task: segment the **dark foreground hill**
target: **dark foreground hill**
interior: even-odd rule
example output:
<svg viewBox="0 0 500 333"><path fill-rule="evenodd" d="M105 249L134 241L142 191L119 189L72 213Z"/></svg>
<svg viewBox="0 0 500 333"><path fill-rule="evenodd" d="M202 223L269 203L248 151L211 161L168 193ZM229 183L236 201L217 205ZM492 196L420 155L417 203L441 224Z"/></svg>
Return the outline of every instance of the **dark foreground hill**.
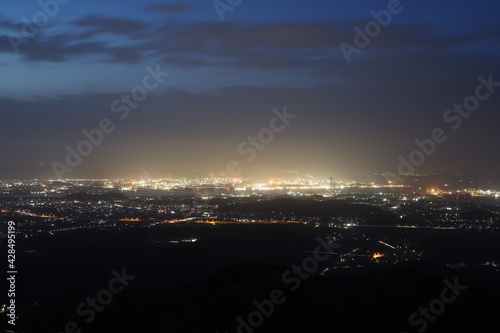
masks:
<svg viewBox="0 0 500 333"><path fill-rule="evenodd" d="M112 303L89 324L80 324L82 332L180 332L184 333L221 332L288 332L292 333L317 332L414 332L425 327L425 332L497 332L500 325L500 287L498 283L498 273L492 273L464 270L455 271L439 265L414 262L379 269L370 273L349 277L316 277L303 280L294 292L291 287L295 284L284 282L282 275L291 268L269 264L248 264L227 267L211 277L199 280L179 288L168 284L151 286L139 281L133 283L122 293L116 296ZM19 332L55 332L54 327L63 327L64 322L76 316L70 312L76 301L72 299L54 299L52 304L29 313L20 321ZM280 290L282 303L270 307L268 301L273 290ZM445 279L466 289L457 291L455 298L452 291L442 293L447 286ZM242 325L239 316L245 321L262 322L258 328ZM254 300L261 304L268 315L258 315ZM440 301L443 297L454 300L449 304ZM415 312L413 326L409 323L409 319ZM418 312L426 310L430 319L426 319L424 312ZM429 308L440 313L434 316Z"/></svg>

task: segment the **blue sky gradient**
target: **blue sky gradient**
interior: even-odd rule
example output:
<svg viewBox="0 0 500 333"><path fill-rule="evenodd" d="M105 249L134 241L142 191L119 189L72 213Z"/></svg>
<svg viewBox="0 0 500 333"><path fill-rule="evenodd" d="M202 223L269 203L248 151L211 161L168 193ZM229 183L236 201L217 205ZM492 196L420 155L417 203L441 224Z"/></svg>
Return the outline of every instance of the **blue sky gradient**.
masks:
<svg viewBox="0 0 500 333"><path fill-rule="evenodd" d="M351 63L347 62L339 46L343 42L353 44L356 26L362 28L373 19L369 12L386 9L389 1L244 1L231 12L226 12L222 23L211 1L73 1L59 6L58 12L15 53L9 39L12 33L22 37L23 17L30 19L42 10L37 1L6 0L0 10L0 114L4 124L11 124L3 131L0 147L5 153L0 165L29 166L64 159L65 145L74 145L81 138L81 130L93 126L109 113L112 101L141 82L148 66L159 66L171 75L142 102L131 117L84 162L83 167L114 168L124 165L138 169L198 172L202 174L223 167L228 159L239 158L235 148L243 140L266 124L273 108L285 105L300 116L290 129L282 133L246 170L270 168L274 170L295 169L310 173L339 174L393 170L397 167L397 157L414 149L414 139L428 136L432 129L441 125L444 111L474 91L478 76L491 74L499 80L500 30L499 1L401 1L402 9L359 54L353 54ZM500 161L498 156L477 156L477 148L499 143L498 124L500 92L481 104L481 109L420 169L427 172L497 172Z"/></svg>

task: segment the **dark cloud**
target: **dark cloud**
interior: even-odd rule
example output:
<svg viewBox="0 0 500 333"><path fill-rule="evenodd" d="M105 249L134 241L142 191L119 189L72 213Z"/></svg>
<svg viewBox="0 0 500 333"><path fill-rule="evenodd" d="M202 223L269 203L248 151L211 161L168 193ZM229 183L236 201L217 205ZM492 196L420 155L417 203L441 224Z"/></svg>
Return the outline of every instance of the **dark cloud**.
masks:
<svg viewBox="0 0 500 333"><path fill-rule="evenodd" d="M0 16L0 28L3 29L15 29L19 28L19 25L2 16L1 17L1 13Z"/></svg>
<svg viewBox="0 0 500 333"><path fill-rule="evenodd" d="M93 35L103 33L107 33L123 35L135 35L145 30L149 26L146 24L136 20L113 17L107 17L99 15L87 15L73 22L73 25L82 28L89 28L89 31L82 37L87 37Z"/></svg>
<svg viewBox="0 0 500 333"><path fill-rule="evenodd" d="M339 45L342 41L353 44L354 34L353 27L357 26L364 27L365 20L353 20L334 23L330 22L299 23L295 22L251 24L251 25L233 22L202 22L170 24L155 28L137 20L96 15L87 15L75 21L71 25L86 29L49 36L41 34L32 40L23 50L24 59L28 61L71 61L81 56L95 55L107 62L126 63L138 63L148 58L165 59L169 64L182 67L205 66L250 69L289 69L308 70L312 73L317 72L319 76L324 75L325 67L328 71L335 70L337 63L345 67L344 60ZM406 53L425 55L428 50L440 54L456 55L461 46L498 39L499 26L478 26L466 33L450 33L444 34L438 26L426 24L395 24L383 29L360 55L353 55L353 59L359 62L382 58L387 59L398 58ZM186 6L180 3L152 5L157 9L186 10ZM0 52L13 52L6 36L0 43ZM115 34L117 38L93 38L104 33ZM11 27L12 23L2 19L3 24Z"/></svg>
<svg viewBox="0 0 500 333"><path fill-rule="evenodd" d="M99 57L103 62L126 63L136 63L144 59L140 49L132 45L120 45L116 46L104 41L91 41L75 39L74 35L66 34L60 34L51 36L46 38L42 32L27 43L20 48L20 54L25 61L36 62L44 61L57 62L70 62L81 57L88 56ZM10 44L7 39L8 46L0 44L0 50L7 47L7 52L12 50Z"/></svg>
<svg viewBox="0 0 500 333"><path fill-rule="evenodd" d="M152 12L158 13L176 14L185 13L191 10L191 5L185 2L177 2L175 3L159 3L151 5L148 6L144 8L144 10Z"/></svg>
<svg viewBox="0 0 500 333"><path fill-rule="evenodd" d="M196 23L172 29L168 26L163 29L169 33L158 32L159 37L149 42L148 47L160 54L173 54L188 55L192 58L197 56L213 66L221 66L270 69L275 64L277 69L282 69L288 64L291 68L309 66L314 69L316 64L331 56L332 61L341 59L341 64L346 65L339 44L343 42L354 44L354 26L361 25L362 21L351 21L338 24L324 22L316 23L293 23L244 25L233 22L219 23ZM394 25L382 31L367 48L362 50L363 59L376 58L390 58L399 57L402 53L416 51L424 53L430 50L433 52L455 54L460 46L496 37L500 29L484 31L480 30L459 34L442 34L439 27L422 24L408 24L406 25Z"/></svg>

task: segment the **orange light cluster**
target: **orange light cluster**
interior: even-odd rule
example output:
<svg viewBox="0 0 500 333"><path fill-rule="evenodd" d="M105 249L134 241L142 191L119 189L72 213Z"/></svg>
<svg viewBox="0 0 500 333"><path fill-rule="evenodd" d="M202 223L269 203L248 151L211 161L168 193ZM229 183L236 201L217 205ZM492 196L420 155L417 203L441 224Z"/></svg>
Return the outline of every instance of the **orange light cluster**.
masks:
<svg viewBox="0 0 500 333"><path fill-rule="evenodd" d="M380 253L374 253L373 255L373 259L378 259L376 258L384 257L384 255Z"/></svg>
<svg viewBox="0 0 500 333"><path fill-rule="evenodd" d="M214 225L219 224L307 224L307 222L295 221L280 221L276 220L266 221L257 221L253 222L245 221L227 221L207 220L198 220L194 223L201 224L210 224Z"/></svg>

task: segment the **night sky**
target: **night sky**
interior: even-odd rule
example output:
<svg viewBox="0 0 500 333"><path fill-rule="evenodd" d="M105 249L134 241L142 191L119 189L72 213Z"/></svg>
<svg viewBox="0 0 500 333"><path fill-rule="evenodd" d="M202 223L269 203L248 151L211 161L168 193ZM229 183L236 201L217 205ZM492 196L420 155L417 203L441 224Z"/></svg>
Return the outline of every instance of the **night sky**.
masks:
<svg viewBox="0 0 500 333"><path fill-rule="evenodd" d="M43 164L49 170L54 161L65 163L67 146L74 147L85 138L81 131L97 128L103 119L110 119L114 128L66 177L72 177L89 168L113 170L146 170L155 175L205 175L224 170L228 161L236 160L242 168L242 175L312 174L340 176L360 172L397 172L400 155L406 158L417 147L414 141L429 138L434 129L441 128L447 136L414 172L497 173L500 162L498 151L500 140L500 87L483 88L482 94L489 93L477 109L459 120L444 119L446 111L476 92L480 76L500 83L500 4L499 0L465 1L404 0L399 5L399 13L391 15L391 21L370 39L369 45L352 54L348 63L342 52L341 43L354 45L355 27L362 28L375 18L369 12L387 10L389 1L257 1L247 0L223 13L223 22L210 0L173 2L165 1L61 0L57 10L36 33L23 34L23 16L31 22L43 10L36 1L4 0L0 10L0 116L0 166L33 167ZM274 115L273 108L282 112L285 105L288 113L296 115L252 161L238 152L238 145L268 126ZM124 113L113 111L113 102L143 83L145 76L156 69L169 74L120 120Z"/></svg>

